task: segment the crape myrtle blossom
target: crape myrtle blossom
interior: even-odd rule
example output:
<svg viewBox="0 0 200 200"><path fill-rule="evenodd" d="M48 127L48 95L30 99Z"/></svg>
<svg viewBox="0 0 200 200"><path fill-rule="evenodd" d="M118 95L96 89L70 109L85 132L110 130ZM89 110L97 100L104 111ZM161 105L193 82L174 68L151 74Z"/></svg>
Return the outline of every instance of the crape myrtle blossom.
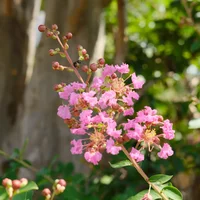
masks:
<svg viewBox="0 0 200 200"><path fill-rule="evenodd" d="M82 135L81 139L71 141L72 146L71 151L72 154L80 154L84 153L84 158L89 162L95 165L97 165L102 158L102 154L105 150L108 154L117 155L122 149L121 145L130 140L137 141L137 147L132 147L129 156L137 162L144 160L143 150L146 149L150 151L154 149L160 149L158 156L164 159L173 154L171 147L166 142L161 148L160 142L162 138L169 140L174 139L174 131L169 120L163 120L162 116L157 115L157 111L147 106L142 110L136 113L134 118L134 108L133 108L135 101L139 100L139 95L136 90L142 88L144 81L139 79L134 72L131 76L132 84L127 85L122 75L130 73L128 65L123 63L122 65L104 65L101 77L94 77L92 82L89 84L75 82L64 86L59 92L60 99L63 99L63 105L59 106L57 114L63 119L70 129L72 134L77 135ZM121 116L132 117L122 124L117 123L117 119Z"/></svg>

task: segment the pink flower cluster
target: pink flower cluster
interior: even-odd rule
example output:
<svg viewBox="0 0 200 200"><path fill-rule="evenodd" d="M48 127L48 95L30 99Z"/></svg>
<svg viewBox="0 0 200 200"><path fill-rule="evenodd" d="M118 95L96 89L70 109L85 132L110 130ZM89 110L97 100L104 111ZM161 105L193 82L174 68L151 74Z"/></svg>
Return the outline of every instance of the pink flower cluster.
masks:
<svg viewBox="0 0 200 200"><path fill-rule="evenodd" d="M59 95L61 99L65 100L65 104L59 106L57 115L61 117L70 129L72 134L77 135L82 135L81 139L71 141L72 146L71 151L72 154L82 154L84 151L84 156L87 161L97 165L102 158L102 152L105 151L110 154L116 155L122 150L121 145L130 140L134 140L138 142L136 147L131 149L130 156L138 162L144 160L144 154L142 154L142 150L147 149L150 151L155 147L161 151L157 155L165 160L174 153L168 143L164 143L163 147L160 144L160 137L169 140L174 139L174 131L169 120L163 120L162 116L157 115L157 111L146 106L143 110L139 111L134 119L128 119L127 123L118 124L117 120L121 115L126 116L134 116L134 111L133 107L135 101L139 99L139 95L135 90L142 88L144 81L138 78L134 72L131 76L132 83L128 85L124 81L123 74L129 74L129 67L126 63L120 66L106 65L104 66L101 77L94 77L90 85L83 83L74 82L63 87Z"/></svg>

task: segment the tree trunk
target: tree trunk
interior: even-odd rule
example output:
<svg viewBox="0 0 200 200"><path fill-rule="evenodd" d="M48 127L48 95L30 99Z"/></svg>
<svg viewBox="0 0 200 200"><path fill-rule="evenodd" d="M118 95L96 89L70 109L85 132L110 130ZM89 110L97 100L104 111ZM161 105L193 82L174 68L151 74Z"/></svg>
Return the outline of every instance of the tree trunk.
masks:
<svg viewBox="0 0 200 200"><path fill-rule="evenodd" d="M65 59L56 56L52 58L48 56L48 49L53 48L60 47L56 40L48 39L44 36L40 44L36 54L36 61L31 80L27 87L25 95L25 103L23 115L21 118L20 127L20 132L22 135L22 141L24 141L27 137L29 140L26 157L36 166L40 167L46 165L54 156L58 154L60 159L66 162L73 161L75 164L77 171L83 171L84 167L81 163L81 157L71 155L70 150L70 142L73 137L66 126L60 118L56 115L58 106L62 103L56 92L53 91L53 87L56 83L78 81L74 74L67 72L59 72L51 70L51 63L55 60L64 65L68 64ZM78 60L77 49L77 45L80 44L85 47L92 58L93 56L93 51L96 44L99 30L101 15L103 11L103 0L78 0L74 1L66 0L49 0L45 7L46 15L46 25L50 27L53 23L57 24L62 35L66 34L68 31L73 33L73 38L69 43L70 47L69 52L73 61Z"/></svg>
<svg viewBox="0 0 200 200"><path fill-rule="evenodd" d="M6 142L8 137L10 137L13 128L16 123L18 112L19 106L22 102L25 84L25 78L27 65L26 61L27 57L28 37L27 30L29 23L31 19L34 6L34 2L26 0L20 1L5 0L0 2L0 56L0 113L0 137L1 135L0 144L0 149L9 149L10 147L14 148L16 140L12 143ZM19 142L19 136L18 138L18 144Z"/></svg>

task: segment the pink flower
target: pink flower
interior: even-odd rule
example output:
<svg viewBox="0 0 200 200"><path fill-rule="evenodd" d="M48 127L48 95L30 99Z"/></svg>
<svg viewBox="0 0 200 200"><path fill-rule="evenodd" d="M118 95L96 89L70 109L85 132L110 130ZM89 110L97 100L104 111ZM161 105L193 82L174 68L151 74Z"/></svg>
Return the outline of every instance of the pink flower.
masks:
<svg viewBox="0 0 200 200"><path fill-rule="evenodd" d="M123 115L126 116L130 115L130 116L134 114L134 109L132 107L130 108L126 110L125 109Z"/></svg>
<svg viewBox="0 0 200 200"><path fill-rule="evenodd" d="M129 71L129 67L128 64L121 63L123 64L121 66L115 65L115 67L119 73L124 74L129 73L130 69Z"/></svg>
<svg viewBox="0 0 200 200"><path fill-rule="evenodd" d="M165 142L160 152L158 152L158 156L161 158L166 159L170 156L172 156L174 152L173 151L170 145L166 143Z"/></svg>
<svg viewBox="0 0 200 200"><path fill-rule="evenodd" d="M157 111L158 110L153 109L153 111L150 107L146 106L145 107L144 109L139 111L138 113L137 111L137 118L136 116L135 121L139 123L143 123L147 122L151 123L153 122L154 124L159 123L162 118L160 115L156 115Z"/></svg>
<svg viewBox="0 0 200 200"><path fill-rule="evenodd" d="M68 106L64 105L62 105L58 107L58 110L57 115L63 119L70 119L71 118L71 114Z"/></svg>
<svg viewBox="0 0 200 200"><path fill-rule="evenodd" d="M95 152L91 152L87 151L86 153L85 151L84 157L87 161L94 164L94 165L98 165L98 163L101 159L102 158L102 154L101 153L97 151Z"/></svg>
<svg viewBox="0 0 200 200"><path fill-rule="evenodd" d="M70 96L69 103L71 105L76 105L78 102L78 100L80 96L81 95L74 92L72 92Z"/></svg>
<svg viewBox="0 0 200 200"><path fill-rule="evenodd" d="M163 130L164 136L165 139L169 139L170 140L174 138L174 132L175 132L172 128L172 122L171 124L169 120L165 120L164 123L164 125L160 128Z"/></svg>
<svg viewBox="0 0 200 200"><path fill-rule="evenodd" d="M117 155L121 149L121 147L117 146L115 146L114 142L115 141L110 138L111 139L107 140L106 145L106 149L107 153L109 153L113 155Z"/></svg>
<svg viewBox="0 0 200 200"><path fill-rule="evenodd" d="M139 78L135 75L137 74L133 73L131 78L132 80L133 86L134 84L134 89L138 89L142 88L142 87L144 83L144 81L143 80L139 80Z"/></svg>
<svg viewBox="0 0 200 200"><path fill-rule="evenodd" d="M127 135L130 139L133 139L138 140L142 139L143 129L143 127L137 123L135 123L134 126L134 130L128 130Z"/></svg>
<svg viewBox="0 0 200 200"><path fill-rule="evenodd" d="M91 85L91 88L97 89L99 92L101 85L102 87L103 83L102 79L98 77L94 77L93 81Z"/></svg>
<svg viewBox="0 0 200 200"><path fill-rule="evenodd" d="M102 77L105 78L107 76L111 76L116 70L116 69L112 64L111 66L106 64L102 73Z"/></svg>
<svg viewBox="0 0 200 200"><path fill-rule="evenodd" d="M70 95L74 90L72 86L70 85L68 85L64 87L64 91L63 92L59 92L59 97L62 99L68 100L68 99Z"/></svg>
<svg viewBox="0 0 200 200"><path fill-rule="evenodd" d="M71 133L77 135L85 135L86 134L86 130L82 127L78 128L74 128L70 129Z"/></svg>
<svg viewBox="0 0 200 200"><path fill-rule="evenodd" d="M84 110L80 113L79 117L80 115L80 121L83 123L81 124L88 125L91 121L91 115L93 111L91 110Z"/></svg>
<svg viewBox="0 0 200 200"><path fill-rule="evenodd" d="M139 99L139 97L138 93L137 93L134 91L130 91L127 96L137 100Z"/></svg>
<svg viewBox="0 0 200 200"><path fill-rule="evenodd" d="M71 153L74 154L82 154L83 147L82 142L81 140L77 140L76 142L76 140L72 140L71 143L72 146L73 144L73 147L71 147Z"/></svg>
<svg viewBox="0 0 200 200"><path fill-rule="evenodd" d="M102 95L100 99L99 98L99 103L98 103L101 107L103 109L107 107L108 106L113 106L111 105L116 104L117 100L116 98L116 94L113 90L109 90L111 91L108 91L103 94Z"/></svg>
<svg viewBox="0 0 200 200"><path fill-rule="evenodd" d="M138 150L132 147L132 149L130 153L129 153L132 159L136 160L136 162L139 162L144 160L144 155Z"/></svg>
<svg viewBox="0 0 200 200"><path fill-rule="evenodd" d="M78 90L86 88L87 85L84 83L75 82L71 83L72 87L74 90Z"/></svg>
<svg viewBox="0 0 200 200"><path fill-rule="evenodd" d="M94 91L91 91L87 92L83 92L82 95L83 99L92 107L94 107L97 103L97 97L95 97L93 96L97 93Z"/></svg>

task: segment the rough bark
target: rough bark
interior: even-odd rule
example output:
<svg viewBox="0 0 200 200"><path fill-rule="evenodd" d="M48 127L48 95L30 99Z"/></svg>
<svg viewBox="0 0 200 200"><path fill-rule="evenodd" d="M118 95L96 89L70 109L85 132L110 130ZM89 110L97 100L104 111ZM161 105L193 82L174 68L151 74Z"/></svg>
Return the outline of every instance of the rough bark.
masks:
<svg viewBox="0 0 200 200"><path fill-rule="evenodd" d="M62 82L70 82L78 79L74 75L67 72L56 72L51 69L51 64L53 60L57 60L64 65L68 65L65 59L57 57L48 57L48 49L59 47L58 43L54 40L43 37L36 54L36 61L31 80L26 89L24 110L20 126L20 132L22 135L22 141L27 138L29 139L29 143L27 151L27 158L36 166L42 166L47 164L54 156L58 154L60 159L66 161L72 161L75 163L77 171L83 171L84 168L78 156L72 156L70 152L70 141L72 137L67 127L60 118L57 117L57 108L61 101L53 90L54 84ZM74 1L60 0L55 1L53 0L48 0L45 7L46 13L46 25L50 26L55 23L58 25L61 33L65 34L69 31L73 33L73 38L69 43L70 47L69 52L74 62L78 59L76 47L79 44L84 45L91 57L95 46L98 34L100 22L100 19L103 7L101 0L78 0Z"/></svg>
<svg viewBox="0 0 200 200"><path fill-rule="evenodd" d="M10 135L15 124L17 119L18 107L22 103L23 95L25 84L25 77L27 65L26 63L28 42L28 36L27 31L28 25L32 17L34 2L26 0L19 1L5 0L0 2L0 56L0 113L0 148L4 150L5 146L9 149L10 146L15 147L14 142L11 144L5 142Z"/></svg>

